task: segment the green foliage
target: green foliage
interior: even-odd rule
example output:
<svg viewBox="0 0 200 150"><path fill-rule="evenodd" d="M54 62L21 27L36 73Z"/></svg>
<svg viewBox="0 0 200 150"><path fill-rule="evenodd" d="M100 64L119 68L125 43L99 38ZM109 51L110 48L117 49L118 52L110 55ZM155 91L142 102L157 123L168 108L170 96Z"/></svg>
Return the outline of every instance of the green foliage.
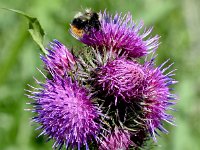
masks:
<svg viewBox="0 0 200 150"><path fill-rule="evenodd" d="M19 10L11 9L6 9L5 7L5 10L8 10L14 12L27 18L28 19L28 23L29 25L28 30L31 35L33 39L40 48L44 54L47 54L47 52L44 47L43 44L44 35L45 35L44 31L41 26L37 18L33 17L32 17L29 15Z"/></svg>
<svg viewBox="0 0 200 150"><path fill-rule="evenodd" d="M28 19L29 24L27 27L26 20L18 15L2 9L0 11L0 106L0 150L38 150L51 149L51 142L46 143L44 137L36 138L39 132L34 130L37 126L31 126L29 122L32 114L23 110L30 107L25 103L30 101L24 94L24 89L28 89L28 84L34 85L33 76L43 81L42 75L37 71L36 67L42 68L41 62L39 58L39 47L45 54L46 52L43 45L47 46L48 42L55 38L74 50L79 50L82 45L69 34L69 25L75 13L85 8L92 8L97 11L107 9L110 13L120 12L125 13L129 11L133 16L133 19L138 22L142 18L146 26L154 26L153 34L159 34L161 37L161 44L158 50L159 56L157 60L157 65L171 57L171 62L175 62L174 68L178 68L176 78L179 82L174 88L180 99L176 107L178 111L173 113L176 118L177 127L167 126L167 128L171 132L167 135L162 134L159 138L158 145L154 150L198 150L200 146L199 140L200 138L200 120L199 116L200 110L200 93L199 89L200 81L199 73L200 61L199 41L200 29L200 15L199 10L200 4L199 0L176 0L178 1L170 0L166 1L158 0L128 0L124 1L108 0L88 0L82 1L60 0L54 1L50 0L40 1L42 0L27 1L23 0L7 1L0 0L0 6L6 8L11 8L24 11L23 12L14 10L15 12L24 16ZM37 19L31 16L36 16L40 21L40 25ZM44 28L46 34L44 39L44 32L41 26ZM33 38L38 45L35 45L31 37ZM28 28L31 36L27 33ZM32 15L26 15L24 12Z"/></svg>

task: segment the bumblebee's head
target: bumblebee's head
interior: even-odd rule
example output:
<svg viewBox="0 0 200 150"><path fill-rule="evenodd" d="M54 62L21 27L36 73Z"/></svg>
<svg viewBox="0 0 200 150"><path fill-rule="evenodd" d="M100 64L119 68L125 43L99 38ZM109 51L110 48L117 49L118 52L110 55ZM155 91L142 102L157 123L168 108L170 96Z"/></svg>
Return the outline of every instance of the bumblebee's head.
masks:
<svg viewBox="0 0 200 150"><path fill-rule="evenodd" d="M83 34L87 33L87 34L92 30L90 29L94 29L99 30L100 28L100 24L99 17L98 13L90 11L92 10L90 9L86 9L84 13L80 12L76 14L70 26L71 26L71 27L70 31L75 38L80 39L83 35Z"/></svg>

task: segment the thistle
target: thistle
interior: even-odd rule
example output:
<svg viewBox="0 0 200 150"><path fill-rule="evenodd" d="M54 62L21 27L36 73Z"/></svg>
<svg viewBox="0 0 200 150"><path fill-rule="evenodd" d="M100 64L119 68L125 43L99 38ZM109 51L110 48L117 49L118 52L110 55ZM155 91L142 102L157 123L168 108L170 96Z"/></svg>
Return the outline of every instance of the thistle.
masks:
<svg viewBox="0 0 200 150"><path fill-rule="evenodd" d="M33 121L41 125L38 129L42 130L41 135L47 135L49 139L53 139L55 142L52 148L61 148L65 145L66 149L97 149L104 150L108 149L112 150L119 149L143 148L148 140L153 139L152 141L157 142L158 129L164 133L168 133L164 126L164 122L174 125L174 119L172 115L168 114L168 110L175 110L171 107L175 104L177 97L172 92L171 86L178 82L173 78L175 69L171 70L172 64L168 64L168 60L159 66L156 66L154 54L159 44L159 36L149 36L153 28L147 29L143 29L143 22L135 23L129 13L123 16L115 13L114 17L105 11L102 13L95 13L88 9L83 13L78 13L75 17L71 24L71 34L77 39L87 45L78 56L74 55L68 48L55 39L50 45L50 49L47 48L48 54L41 56L48 76L45 76L45 83L37 82L42 88L35 88L31 86L33 89L28 97L34 99L32 112L36 113L34 118L33 116ZM149 55L152 52L154 52L150 58Z"/></svg>
<svg viewBox="0 0 200 150"><path fill-rule="evenodd" d="M61 78L61 77L57 75L53 75L53 79L46 79L46 83L42 84L36 80L41 87L42 88L34 88L35 90L31 92L32 95L27 96L35 100L32 104L33 106L32 112L36 115L33 117L33 121L41 125L38 129L42 130L41 135L47 135L49 139L53 139L55 141L53 147L54 148L61 148L64 144L67 150L68 147L73 148L77 147L79 149L85 145L85 149L89 149L88 145L92 140L95 141L98 139L98 135L102 126L99 123L98 119L101 115L101 111L96 105L92 103L88 90L80 86L77 81L72 81L71 77L65 77Z"/></svg>
<svg viewBox="0 0 200 150"><path fill-rule="evenodd" d="M117 127L115 127L112 133L106 136L105 139L104 139L99 147L99 150L108 150L106 149L115 150L121 150L119 149L128 150L133 144L133 143L130 138L131 138L131 137L130 133L126 130L120 129Z"/></svg>
<svg viewBox="0 0 200 150"><path fill-rule="evenodd" d="M147 29L145 28L142 33L142 31L143 25L144 27L142 20L138 23L134 22L132 19L132 15L129 13L123 16L122 16L121 12L120 14L116 14L113 16L108 13L105 10L104 13L99 12L99 23L100 29L96 28L97 27L93 28L88 32L82 34L84 35L79 36L75 36L77 39L89 46L91 46L100 50L104 48L117 52L121 50L127 53L130 57L137 58L148 54L156 50L159 44L158 39L159 41L159 36L149 37L147 36L151 33L152 29L152 28ZM74 35L73 31L72 30L72 35Z"/></svg>
<svg viewBox="0 0 200 150"><path fill-rule="evenodd" d="M67 72L73 70L75 67L75 59L73 55L68 48L61 43L57 40L55 40L49 44L50 48L47 48L48 52L49 53L45 56L41 56L41 58L45 64L46 69L52 73L57 73L55 74L63 76Z"/></svg>

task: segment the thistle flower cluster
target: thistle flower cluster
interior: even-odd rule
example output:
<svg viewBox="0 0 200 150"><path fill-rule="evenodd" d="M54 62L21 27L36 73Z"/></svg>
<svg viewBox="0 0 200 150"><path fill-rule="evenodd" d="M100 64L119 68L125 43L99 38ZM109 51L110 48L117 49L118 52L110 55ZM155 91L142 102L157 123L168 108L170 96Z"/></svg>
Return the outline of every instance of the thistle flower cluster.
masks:
<svg viewBox="0 0 200 150"><path fill-rule="evenodd" d="M159 36L149 37L152 28L143 30L143 23L135 23L130 14L125 15L115 14L113 18L108 12L99 13L101 20L99 20L100 28L97 30L91 28L91 32L85 32L78 40L86 45L79 55L75 55L65 46L57 40L50 43L48 50L48 54L40 57L44 63L44 67L47 75L43 74L46 82L42 83L35 79L37 83L41 86L37 88L30 86L33 90L26 90L31 93L27 96L34 100L32 109L30 109L35 115L32 120L40 125L37 129L41 130L41 135L45 135L50 139L55 141L53 147L55 149L60 149L64 146L68 149L85 149L114 150L144 147L147 140L153 139L156 143L159 130L164 133L169 133L164 127L164 122L174 124L173 116L167 113L175 103L176 97L171 91L171 85L177 82L172 78L174 70L168 71L172 64L167 65L168 60L156 68L155 61L155 53L159 43Z"/></svg>

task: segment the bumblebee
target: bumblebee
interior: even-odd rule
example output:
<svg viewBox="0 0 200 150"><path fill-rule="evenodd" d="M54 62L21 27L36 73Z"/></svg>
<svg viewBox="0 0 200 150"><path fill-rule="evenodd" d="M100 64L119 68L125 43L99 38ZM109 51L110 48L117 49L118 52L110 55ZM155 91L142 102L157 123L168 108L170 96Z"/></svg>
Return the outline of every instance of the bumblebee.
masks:
<svg viewBox="0 0 200 150"><path fill-rule="evenodd" d="M85 33L88 34L92 29L99 30L101 25L100 24L100 18L98 13L90 11L92 10L90 9L86 9L84 13L80 12L76 14L73 20L70 25L70 31L73 36L78 39L82 38Z"/></svg>

